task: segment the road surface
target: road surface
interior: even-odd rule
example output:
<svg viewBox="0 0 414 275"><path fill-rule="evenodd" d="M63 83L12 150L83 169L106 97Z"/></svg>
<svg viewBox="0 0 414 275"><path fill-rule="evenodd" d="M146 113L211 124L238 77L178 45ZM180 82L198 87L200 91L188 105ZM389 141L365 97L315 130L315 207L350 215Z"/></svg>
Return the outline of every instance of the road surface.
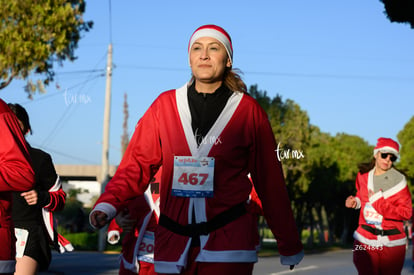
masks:
<svg viewBox="0 0 414 275"><path fill-rule="evenodd" d="M316 275L325 274L346 275L357 274L356 270L352 262L352 253L351 249L342 249L339 250L321 253L306 254L304 260L291 272L287 266L281 266L279 257L260 257L258 262L255 266L253 275L270 275L297 274ZM96 252L73 252L64 254L54 254L51 266L49 272L43 272L38 275L118 275L118 254L108 254ZM405 264L402 275L414 275L414 271L412 267L412 248L410 244L407 251Z"/></svg>

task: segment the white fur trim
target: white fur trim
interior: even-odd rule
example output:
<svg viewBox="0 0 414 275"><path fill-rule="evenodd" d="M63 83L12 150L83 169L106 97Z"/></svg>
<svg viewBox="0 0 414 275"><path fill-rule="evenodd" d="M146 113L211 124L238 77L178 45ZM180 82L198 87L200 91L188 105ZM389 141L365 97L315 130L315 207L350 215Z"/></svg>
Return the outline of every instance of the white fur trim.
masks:
<svg viewBox="0 0 414 275"><path fill-rule="evenodd" d="M282 265L295 265L299 264L304 257L304 251L302 250L301 252L295 255L290 256L286 256L280 255L280 261Z"/></svg>
<svg viewBox="0 0 414 275"><path fill-rule="evenodd" d="M154 261L155 272L160 273L174 273L176 274L181 273L182 269L186 266L187 262L187 257L191 242L189 241L186 246L186 247L177 262L161 261Z"/></svg>
<svg viewBox="0 0 414 275"><path fill-rule="evenodd" d="M108 203L102 202L103 203L98 203L91 212L89 216L89 222L91 226L95 229L97 228L93 226L91 222L91 217L94 212L99 211L104 212L107 216L107 221L109 221L113 219L116 215L116 208L112 205Z"/></svg>
<svg viewBox="0 0 414 275"><path fill-rule="evenodd" d="M225 34L215 29L209 28L204 28L206 29L201 29L195 32L192 36L190 40L188 50L190 51L192 46L196 40L202 37L211 37L217 39L225 48L230 59L231 63L233 63L233 52L231 43Z"/></svg>
<svg viewBox="0 0 414 275"><path fill-rule="evenodd" d="M258 259L256 250L233 250L217 251L213 251L201 249L195 261L202 262L257 262Z"/></svg>
<svg viewBox="0 0 414 275"><path fill-rule="evenodd" d="M353 235L354 239L355 239L364 244L366 244L372 246L376 246L376 247L380 246L393 247L402 245L406 245L406 239L405 237L401 239L393 240L394 241L389 240L388 236L384 236L378 235L377 239L369 239L360 234L359 232L355 231Z"/></svg>
<svg viewBox="0 0 414 275"><path fill-rule="evenodd" d="M369 202L373 203L379 199L383 197L383 193L381 190L375 193L369 198Z"/></svg>
<svg viewBox="0 0 414 275"><path fill-rule="evenodd" d="M121 254L120 257L120 261L122 261L122 263L125 269L129 270L134 273L139 274L139 263L136 258L134 254L133 259L133 263L128 262L127 258L126 260L123 254Z"/></svg>
<svg viewBox="0 0 414 275"><path fill-rule="evenodd" d="M398 184L387 190L383 192L383 195L385 199L392 196L397 193L401 191L406 188L407 184L405 177L398 183Z"/></svg>
<svg viewBox="0 0 414 275"><path fill-rule="evenodd" d="M199 146L198 146L192 129L191 122L191 115L188 103L188 99L187 94L188 91L187 84L182 87L176 90L176 101L178 112L180 117L181 123L183 127L187 142L191 152L192 156L197 157L203 156L207 156L209 152L213 146L215 142L220 142L218 139L221 133L232 117L243 97L243 94L235 92L231 95L226 104L223 110Z"/></svg>
<svg viewBox="0 0 414 275"><path fill-rule="evenodd" d="M119 242L120 238L120 232L117 230L110 230L112 231L108 231L107 240L107 242L113 245L117 244Z"/></svg>
<svg viewBox="0 0 414 275"><path fill-rule="evenodd" d="M357 203L356 207L354 208L356 209L360 209L362 204L361 205L361 201L359 197L355 197L355 199Z"/></svg>

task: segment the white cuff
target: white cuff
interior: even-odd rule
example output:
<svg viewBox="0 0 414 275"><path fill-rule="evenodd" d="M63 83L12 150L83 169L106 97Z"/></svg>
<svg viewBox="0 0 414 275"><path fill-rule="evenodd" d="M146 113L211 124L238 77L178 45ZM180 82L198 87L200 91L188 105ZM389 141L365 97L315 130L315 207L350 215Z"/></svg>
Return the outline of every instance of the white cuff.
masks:
<svg viewBox="0 0 414 275"><path fill-rule="evenodd" d="M355 197L355 199L357 204L355 208L353 209L360 209L361 207L361 201L359 197Z"/></svg>
<svg viewBox="0 0 414 275"><path fill-rule="evenodd" d="M280 261L282 265L295 265L299 264L302 259L303 259L304 255L304 251L302 249L302 251L295 255L290 256L286 256L280 255Z"/></svg>
<svg viewBox="0 0 414 275"><path fill-rule="evenodd" d="M108 232L107 241L109 243L113 245L117 244L118 243L120 239L120 235L119 231L115 230L112 230Z"/></svg>
<svg viewBox="0 0 414 275"><path fill-rule="evenodd" d="M113 219L116 215L116 208L110 204L108 203L102 202L104 203L98 203L90 213L89 216L89 222L91 226L95 229L96 229L95 226L92 225L91 220L92 213L93 213L96 211L100 211L106 214L107 216L107 221L109 221Z"/></svg>

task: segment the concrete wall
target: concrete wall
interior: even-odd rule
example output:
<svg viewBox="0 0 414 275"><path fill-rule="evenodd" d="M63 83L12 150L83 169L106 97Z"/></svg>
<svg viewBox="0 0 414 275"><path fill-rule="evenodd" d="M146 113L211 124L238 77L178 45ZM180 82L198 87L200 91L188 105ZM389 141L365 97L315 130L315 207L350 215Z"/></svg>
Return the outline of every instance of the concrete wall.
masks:
<svg viewBox="0 0 414 275"><path fill-rule="evenodd" d="M60 177L62 182L62 186L63 190L67 193L72 189L80 189L83 191L77 195L77 199L83 203L85 207L89 207L93 206L94 201L93 199L98 197L101 193L101 187L100 176L101 166L95 165L55 165L56 172ZM110 166L109 171L109 176L112 177L116 170L117 166Z"/></svg>

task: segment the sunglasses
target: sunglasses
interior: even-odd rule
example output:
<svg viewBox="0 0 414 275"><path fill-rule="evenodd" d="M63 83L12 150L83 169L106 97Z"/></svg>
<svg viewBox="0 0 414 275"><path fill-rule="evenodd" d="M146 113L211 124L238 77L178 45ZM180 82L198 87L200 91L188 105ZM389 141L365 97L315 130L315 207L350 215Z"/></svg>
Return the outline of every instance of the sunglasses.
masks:
<svg viewBox="0 0 414 275"><path fill-rule="evenodd" d="M390 160L393 162L395 162L397 159L398 158L394 155L390 153L381 153L381 157L382 159L386 159L388 156L388 155L390 156Z"/></svg>

